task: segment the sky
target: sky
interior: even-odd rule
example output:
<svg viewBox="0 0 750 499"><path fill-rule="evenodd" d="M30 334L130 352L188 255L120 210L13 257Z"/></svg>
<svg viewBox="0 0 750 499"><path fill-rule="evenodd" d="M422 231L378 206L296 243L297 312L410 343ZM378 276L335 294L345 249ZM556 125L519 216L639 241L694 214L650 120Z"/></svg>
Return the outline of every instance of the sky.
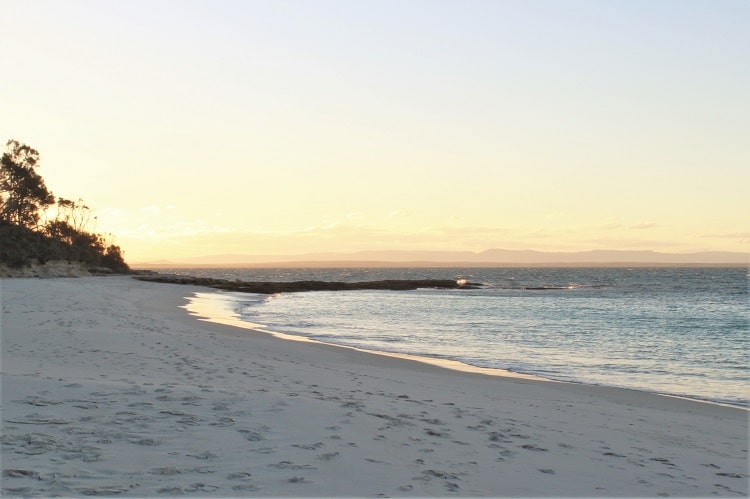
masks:
<svg viewBox="0 0 750 499"><path fill-rule="evenodd" d="M277 255L368 250L482 250L494 248L564 251L610 249L676 252L750 250L750 49L750 2L743 0L339 0L171 0L1 0L0 5L0 140L16 139L40 150L42 175L55 195L85 201L97 214L96 232L111 233L129 262L174 261L219 254Z"/></svg>

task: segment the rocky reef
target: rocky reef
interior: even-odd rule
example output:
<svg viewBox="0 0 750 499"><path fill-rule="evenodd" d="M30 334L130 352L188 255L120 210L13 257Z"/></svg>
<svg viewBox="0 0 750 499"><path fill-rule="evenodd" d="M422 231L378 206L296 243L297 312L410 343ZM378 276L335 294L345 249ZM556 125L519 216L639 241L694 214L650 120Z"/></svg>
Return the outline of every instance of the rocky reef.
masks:
<svg viewBox="0 0 750 499"><path fill-rule="evenodd" d="M453 289L475 289L481 287L479 284L453 280L424 279L410 280L388 280L353 282L323 281L304 281L282 282L255 281L249 282L170 274L139 274L132 277L145 281L204 286L218 289L241 292L265 294L273 294L286 292L359 290L412 290L422 288Z"/></svg>

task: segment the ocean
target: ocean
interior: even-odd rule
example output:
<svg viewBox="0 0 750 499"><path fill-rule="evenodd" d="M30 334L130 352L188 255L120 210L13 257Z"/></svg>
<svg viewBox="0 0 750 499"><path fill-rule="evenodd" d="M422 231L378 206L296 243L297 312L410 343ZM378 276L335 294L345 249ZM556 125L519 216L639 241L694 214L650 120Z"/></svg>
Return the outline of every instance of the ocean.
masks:
<svg viewBox="0 0 750 499"><path fill-rule="evenodd" d="M355 281L394 279L463 279L483 285L480 289L392 291L373 290L289 293L272 296L208 290L191 298L193 302L212 301L215 314L235 318L271 331L362 349L458 361L471 366L507 370L561 381L622 387L739 406L750 407L750 355L748 269L739 268L379 268L165 269L161 272L247 281L294 281L298 280Z"/></svg>

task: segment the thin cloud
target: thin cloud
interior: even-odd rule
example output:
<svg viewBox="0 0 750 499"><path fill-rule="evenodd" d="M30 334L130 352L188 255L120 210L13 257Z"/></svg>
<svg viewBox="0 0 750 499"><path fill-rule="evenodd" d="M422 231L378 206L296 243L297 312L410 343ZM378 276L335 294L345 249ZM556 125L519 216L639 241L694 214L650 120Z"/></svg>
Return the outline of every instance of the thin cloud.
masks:
<svg viewBox="0 0 750 499"><path fill-rule="evenodd" d="M387 217L392 219L393 218L408 216L408 213L397 209L398 210L391 211L387 216Z"/></svg>
<svg viewBox="0 0 750 499"><path fill-rule="evenodd" d="M599 230L610 230L623 228L623 224L618 220L614 219L603 224L598 227Z"/></svg>
<svg viewBox="0 0 750 499"><path fill-rule="evenodd" d="M731 240L742 243L750 243L750 232L735 232L731 233L714 233L704 234L699 237L703 238Z"/></svg>
<svg viewBox="0 0 750 499"><path fill-rule="evenodd" d="M156 216L161 215L165 211L172 210L176 208L174 205L150 205L141 208L140 211L147 214Z"/></svg>
<svg viewBox="0 0 750 499"><path fill-rule="evenodd" d="M653 222L641 222L636 224L629 226L630 229L634 229L638 230L645 229L649 229L653 228L657 226L657 224Z"/></svg>

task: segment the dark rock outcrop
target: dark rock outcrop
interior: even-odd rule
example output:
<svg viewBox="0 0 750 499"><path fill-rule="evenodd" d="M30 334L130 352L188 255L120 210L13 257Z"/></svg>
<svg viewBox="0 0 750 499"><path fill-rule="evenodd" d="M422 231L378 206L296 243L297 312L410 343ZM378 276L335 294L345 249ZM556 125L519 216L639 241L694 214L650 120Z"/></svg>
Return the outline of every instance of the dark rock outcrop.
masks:
<svg viewBox="0 0 750 499"><path fill-rule="evenodd" d="M287 292L319 291L368 290L412 290L422 288L455 289L475 289L481 286L474 283L459 283L454 280L425 279L421 280L389 280L354 282L320 281L268 282L269 281L248 282L219 279L168 274L156 274L154 275L134 275L135 279L144 281L205 286L225 290L251 293L272 294Z"/></svg>

